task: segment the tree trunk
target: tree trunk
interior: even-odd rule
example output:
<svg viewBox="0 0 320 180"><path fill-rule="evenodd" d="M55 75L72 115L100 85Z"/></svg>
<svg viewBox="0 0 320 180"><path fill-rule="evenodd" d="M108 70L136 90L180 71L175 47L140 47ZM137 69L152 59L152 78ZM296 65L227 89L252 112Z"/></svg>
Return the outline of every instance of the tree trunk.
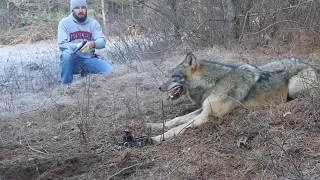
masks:
<svg viewBox="0 0 320 180"><path fill-rule="evenodd" d="M239 39L241 34L241 29L246 30L249 26L249 18L245 15L250 15L249 13L253 5L253 0L244 0L240 2L241 1L235 0L222 0L222 6L224 13L224 27L226 31L225 36L225 44L228 48L232 43L232 41ZM242 27L242 29L241 27L241 19L243 20Z"/></svg>
<svg viewBox="0 0 320 180"><path fill-rule="evenodd" d="M101 0L102 15L103 23L103 30L105 34L107 31L106 17L104 0Z"/></svg>
<svg viewBox="0 0 320 180"><path fill-rule="evenodd" d="M133 21L134 19L134 1L132 1L131 6L131 17Z"/></svg>
<svg viewBox="0 0 320 180"><path fill-rule="evenodd" d="M235 12L234 5L232 1L233 0L222 0L222 6L224 14L224 24L225 32L226 32L224 36L225 36L225 43L226 47L229 47L231 45L231 41L236 39L236 34L234 21L235 19Z"/></svg>
<svg viewBox="0 0 320 180"><path fill-rule="evenodd" d="M10 9L10 2L6 0L5 0L6 4L6 7L9 12Z"/></svg>
<svg viewBox="0 0 320 180"><path fill-rule="evenodd" d="M178 4L179 0L168 0L168 4L170 8L171 12L169 13L170 21L173 24L174 28L174 36L175 40L179 41L181 40L180 27L179 19L178 15L179 17L178 8Z"/></svg>
<svg viewBox="0 0 320 180"><path fill-rule="evenodd" d="M46 7L45 8L48 15L48 19L51 19L51 7L50 0L47 0L46 3Z"/></svg>

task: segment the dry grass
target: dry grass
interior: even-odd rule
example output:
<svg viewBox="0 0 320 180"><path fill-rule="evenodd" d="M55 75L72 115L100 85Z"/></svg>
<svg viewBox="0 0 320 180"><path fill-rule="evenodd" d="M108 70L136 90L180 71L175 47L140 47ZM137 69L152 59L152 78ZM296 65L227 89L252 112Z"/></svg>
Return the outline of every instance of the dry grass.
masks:
<svg viewBox="0 0 320 180"><path fill-rule="evenodd" d="M5 45L14 45L18 44L31 43L43 40L50 40L55 39L55 37L56 33L54 28L50 27L51 24L47 24L42 22L35 24L33 24L19 28L14 29L10 29L6 31L1 32L0 39L0 44Z"/></svg>
<svg viewBox="0 0 320 180"><path fill-rule="evenodd" d="M5 117L0 117L0 178L5 179L171 179L292 179L318 179L320 172L320 145L319 96L311 98L302 98L280 105L271 105L262 109L250 110L239 108L233 111L228 115L220 119L212 118L213 121L198 128L188 129L185 134L166 141L158 145L153 145L137 148L119 150L116 145L121 139L123 129L129 129L136 135L151 135L143 125L147 122L157 122L186 113L186 109L195 108L185 97L173 102L164 102L164 118L161 105L166 94L159 93L157 87L165 80L164 76L151 61L134 64L134 69L119 65L114 73L107 75L92 75L75 85L54 104L42 107L38 110L15 116ZM237 55L217 49L213 51L197 52L205 57L211 56L225 59L226 62L239 63L242 59L237 57L244 57L253 61L258 56ZM161 64L159 68L166 72L179 62L183 55L176 55ZM80 129L79 122L84 122Z"/></svg>

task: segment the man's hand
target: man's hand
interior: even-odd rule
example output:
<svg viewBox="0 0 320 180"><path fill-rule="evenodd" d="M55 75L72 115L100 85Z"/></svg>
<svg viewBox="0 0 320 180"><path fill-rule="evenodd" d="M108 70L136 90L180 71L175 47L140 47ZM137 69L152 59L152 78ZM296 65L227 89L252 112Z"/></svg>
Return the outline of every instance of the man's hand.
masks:
<svg viewBox="0 0 320 180"><path fill-rule="evenodd" d="M85 53L89 53L91 49L95 47L95 42L93 41L88 41L80 50L80 52Z"/></svg>

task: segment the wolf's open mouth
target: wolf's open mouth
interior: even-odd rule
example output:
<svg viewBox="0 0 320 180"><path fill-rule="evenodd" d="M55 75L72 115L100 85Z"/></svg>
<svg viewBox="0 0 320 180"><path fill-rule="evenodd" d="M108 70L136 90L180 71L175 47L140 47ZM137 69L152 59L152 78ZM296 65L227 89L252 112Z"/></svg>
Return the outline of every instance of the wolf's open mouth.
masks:
<svg viewBox="0 0 320 180"><path fill-rule="evenodd" d="M179 98L181 96L183 88L182 86L177 86L173 88L170 92L168 98L167 96L167 100L172 99L170 100L175 100Z"/></svg>

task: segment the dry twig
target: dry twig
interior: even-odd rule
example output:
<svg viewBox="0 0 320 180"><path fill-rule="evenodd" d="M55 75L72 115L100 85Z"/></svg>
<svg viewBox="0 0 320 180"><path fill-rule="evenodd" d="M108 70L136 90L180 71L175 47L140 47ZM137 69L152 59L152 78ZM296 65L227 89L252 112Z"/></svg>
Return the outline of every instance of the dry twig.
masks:
<svg viewBox="0 0 320 180"><path fill-rule="evenodd" d="M107 180L111 180L112 179L123 172L129 169L139 166L140 166L144 163L139 163L135 164L131 166L125 168L114 174L107 179Z"/></svg>

